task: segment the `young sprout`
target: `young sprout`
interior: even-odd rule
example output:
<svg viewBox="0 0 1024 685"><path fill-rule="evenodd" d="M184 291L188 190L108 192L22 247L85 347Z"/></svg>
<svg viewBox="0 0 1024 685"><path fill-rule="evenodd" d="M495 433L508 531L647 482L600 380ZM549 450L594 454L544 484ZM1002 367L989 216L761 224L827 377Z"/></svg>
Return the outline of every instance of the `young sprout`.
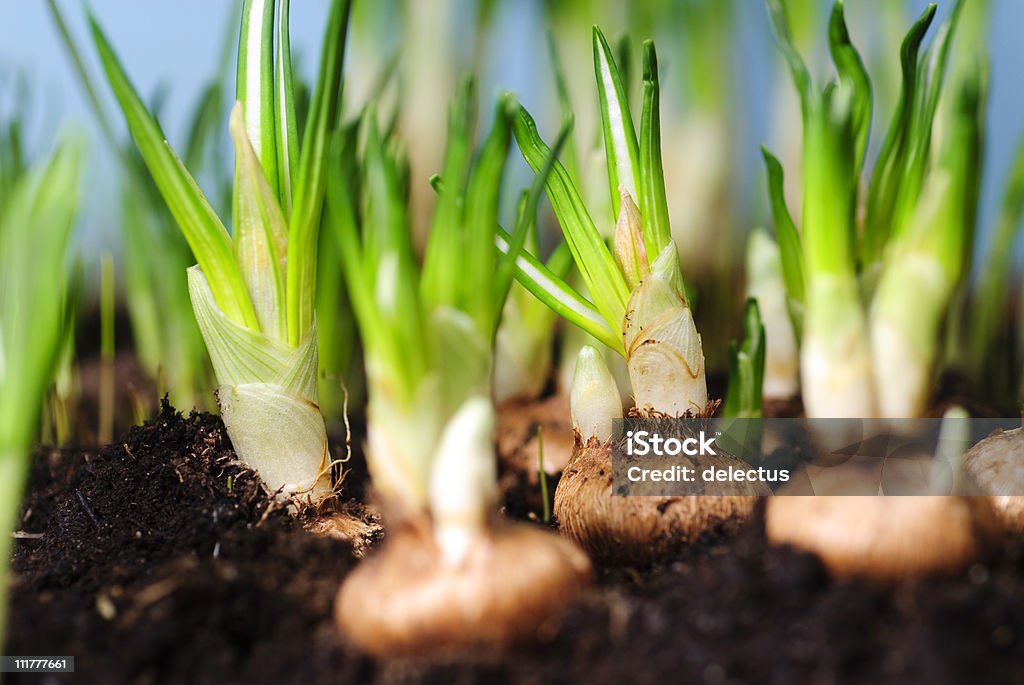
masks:
<svg viewBox="0 0 1024 685"><path fill-rule="evenodd" d="M0 506L0 645L4 637L7 582L6 574L33 443L37 438L43 402L52 383L68 320L66 316L66 253L78 203L81 153L79 145L61 145L45 165L20 167L19 173L0 177L0 193L4 198L0 210L0 388Z"/></svg>
<svg viewBox="0 0 1024 685"><path fill-rule="evenodd" d="M638 138L619 69L602 32L594 27L593 44L611 204L617 217L611 251L607 246L571 175L557 162L547 181L547 192L590 299L583 296L528 253L517 259L517 278L526 288L562 316L626 359L634 403L632 414L648 417L705 416L717 405L708 398L702 345L686 295L676 248L672 240L661 157L657 60L653 42L645 41L643 60L643 104ZM578 357L571 409L577 433L576 448L555 492L555 511L564 532L599 557L643 562L681 540L691 539L708 527L749 513L761 488L743 482L732 497L611 497L611 419L622 412L611 373L595 349L587 349ZM531 116L520 105L514 109L513 127L519 147L526 161L538 172L550 155Z"/></svg>
<svg viewBox="0 0 1024 685"><path fill-rule="evenodd" d="M532 478L537 471L539 456L538 428L544 427L547 440L546 472L553 475L564 469L574 449L573 431L569 421L569 396L577 353L586 344L602 346L580 328L563 329L559 341L561 366L555 379L555 392L549 397L541 397L552 377L553 340L558 321L555 312L532 294L519 282L512 284L499 327L495 352L495 396L499 404L498 452L502 462ZM609 212L605 171L598 138L594 138L595 147L587 157L579 158L576 144L577 124L569 93L570 86L554 36L547 42L562 123L571 127L561 155L570 178L583 192L589 207L596 201ZM574 273L572 252L563 240L552 253L544 266L561 279L573 278L573 283L579 285L578 274ZM628 387L628 373L623 359L608 348L603 348L606 360ZM533 227L524 246L526 253L538 254L537 230ZM606 237L611 237L614 222L608 222Z"/></svg>
<svg viewBox="0 0 1024 685"><path fill-rule="evenodd" d="M259 473L269 491L314 504L332 493L326 431L317 403L317 340L314 317L318 236L325 183L328 138L338 125L342 65L350 3L343 0L332 2L326 23L318 78L304 126L297 122L289 40L289 1L248 0L243 4L236 84L237 102L230 116L230 131L235 147L235 172L232 215L235 228L231 236L142 103L98 24L91 19L92 31L105 73L122 109L130 131L157 186L199 263L188 270L189 296L219 384L217 396L225 426L238 456ZM304 131L300 146L298 130Z"/></svg>
<svg viewBox="0 0 1024 685"><path fill-rule="evenodd" d="M763 387L766 360L765 329L761 319L758 303L756 299L748 299L745 307L743 321L743 338L739 341L731 341L729 351L729 378L728 393L721 410L722 416L732 418L761 418L763 414Z"/></svg>
<svg viewBox="0 0 1024 685"><path fill-rule="evenodd" d="M846 29L841 0L834 4L829 25L829 46L838 74L820 92L813 89L808 71L794 45L780 0L768 2L780 47L788 64L801 101L804 149L802 234L797 233L782 196L782 167L768 151L764 152L784 274L794 326L800 338L801 382L808 417L912 417L924 414L930 394L940 326L968 264L978 194L980 149L984 95L984 70L975 62L970 77L957 82L943 139L931 140L952 36L962 3L957 3L935 41L919 57L919 49L936 10L932 4L909 30L900 53L903 67L902 92L887 135L873 169L866 196L861 197L861 173L866 155L872 103L871 82Z"/></svg>
<svg viewBox="0 0 1024 685"><path fill-rule="evenodd" d="M754 228L748 239L746 261L747 289L748 297L756 299L764 325L766 342L763 384L763 396L765 400L789 400L799 393L799 351L790 313L783 272L779 246L764 228Z"/></svg>
<svg viewBox="0 0 1024 685"><path fill-rule="evenodd" d="M337 139L332 160L327 225L336 233L354 312L363 339L368 393L367 422L367 459L374 486L382 502L390 533L382 551L359 566L345 581L336 601L336 618L343 631L362 648L376 654L419 654L484 645L501 646L534 633L539 625L579 592L589 578L589 560L575 545L549 532L496 519L495 419L492 396L493 348L497 325L514 272L512 260L525 240L542 188L545 171L531 190L513 234L511 256L501 256L493 243L500 188L510 140L505 102L499 102L492 128L475 156L472 150L475 89L469 80L461 86L451 109L443 174L431 180L438 197L421 269L415 263L404 159L390 140L381 138L372 109L363 117L360 134Z"/></svg>

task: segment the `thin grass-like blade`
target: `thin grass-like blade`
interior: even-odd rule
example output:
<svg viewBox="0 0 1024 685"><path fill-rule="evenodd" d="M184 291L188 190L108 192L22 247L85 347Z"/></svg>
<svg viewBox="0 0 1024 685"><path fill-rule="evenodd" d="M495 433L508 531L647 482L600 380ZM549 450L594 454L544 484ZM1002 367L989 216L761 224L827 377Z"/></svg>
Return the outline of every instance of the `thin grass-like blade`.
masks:
<svg viewBox="0 0 1024 685"><path fill-rule="evenodd" d="M672 240L662 160L659 110L660 104L657 57L653 41L647 40L643 46L643 100L640 129L639 169L640 183L639 205L644 226L644 240L648 254L657 255Z"/></svg>
<svg viewBox="0 0 1024 685"><path fill-rule="evenodd" d="M970 327L971 339L971 358L980 365L995 345L1006 309L1005 302L1011 290L1010 286L1015 248L1024 227L1024 134L1018 143L1012 168L1005 186L996 226L978 283L976 323Z"/></svg>
<svg viewBox="0 0 1024 685"><path fill-rule="evenodd" d="M736 417L753 418L762 416L763 396L763 384L766 348L765 343L765 329L761 319L759 307L756 299L748 297L743 314L743 338L739 341L730 342L730 372L727 396L722 409L722 415L726 417Z"/></svg>
<svg viewBox="0 0 1024 685"><path fill-rule="evenodd" d="M286 291L289 343L297 346L313 322L315 313L316 262L319 231L327 172L327 151L332 131L337 129L342 89L342 70L351 0L333 0L325 28L319 70L308 119L304 131L289 223L288 267Z"/></svg>
<svg viewBox="0 0 1024 685"><path fill-rule="evenodd" d="M503 97L496 105L492 128L479 153L473 168L466 192L464 236L466 273L462 274L460 299L463 308L475 321L481 332L488 338L496 328L504 298L494 303L490 289L483 287L490 281L501 287L502 272L497 259L498 255L489 228L497 222L503 175L511 142L511 134L507 116L507 104ZM502 292L507 292L507 281Z"/></svg>
<svg viewBox="0 0 1024 685"><path fill-rule="evenodd" d="M896 110L874 167L868 193L864 233L861 243L861 258L864 263L870 263L880 258L883 248L891 233L893 216L899 190L898 180L903 172L904 160L907 154L908 138L914 115L914 102L917 90L918 72L918 56L921 44L935 16L936 6L932 3L920 16L907 33L902 43L900 53L902 76L902 86Z"/></svg>
<svg viewBox="0 0 1024 685"><path fill-rule="evenodd" d="M538 171L517 217L517 224L508 243L508 250L498 264L498 272L494 282L494 292L498 309L503 305L516 271L516 258L523 250L529 236L530 228L534 223L539 203L547 181L564 145L571 133L571 122L564 122L554 148L542 168Z"/></svg>
<svg viewBox="0 0 1024 685"><path fill-rule="evenodd" d="M612 330L599 311L590 303L583 298L561 277L550 270L539 259L522 250L516 260L516 280L559 315L588 333L619 354L624 354L621 333ZM499 227L496 237L497 246L504 253L508 253L511 237Z"/></svg>
<svg viewBox="0 0 1024 685"><path fill-rule="evenodd" d="M277 148L274 94L274 36L275 0L246 0L243 6L238 51L236 86L236 100L242 103L243 113L247 134L271 186L277 189L278 181Z"/></svg>
<svg viewBox="0 0 1024 685"><path fill-rule="evenodd" d="M254 328L258 327L258 321L239 268L234 259L229 235L193 179L167 143L159 126L149 113L134 89L98 23L90 16L92 34L110 85L120 104L133 137L164 199L186 238L208 282L215 299L227 317L237 323Z"/></svg>
<svg viewBox="0 0 1024 685"><path fill-rule="evenodd" d="M280 0L277 23L278 27L275 66L275 93L277 162L279 179L277 193L286 218L291 214L292 206L294 176L298 167L299 147L290 41L290 0Z"/></svg>
<svg viewBox="0 0 1024 685"><path fill-rule="evenodd" d="M609 189L614 216L618 216L620 199L619 186L624 185L632 197L637 198L640 183L638 142L630 111L627 93L612 52L600 29L596 25L593 29L593 47L609 181Z"/></svg>
<svg viewBox="0 0 1024 685"><path fill-rule="evenodd" d="M767 171L768 187L772 214L779 246L784 278L788 299L799 306L800 313L806 302L806 287L803 250L800 237L786 205L784 195L784 173L782 165L775 156L762 146L762 153ZM794 324L797 328L798 338L800 329L799 320L803 316L794 316ZM791 305L791 315L795 314Z"/></svg>
<svg viewBox="0 0 1024 685"><path fill-rule="evenodd" d="M843 2L839 0L833 7L829 25L829 42L830 50L838 72L840 87L847 89L852 93L852 112L855 141L855 155L854 167L858 175L864 161L870 128L872 107L872 89L871 82L860 56L850 39L843 13Z"/></svg>
<svg viewBox="0 0 1024 685"><path fill-rule="evenodd" d="M440 183L434 182L438 195L424 259L421 291L428 309L446 305L459 306L460 285L464 282L457 270L451 267L463 257L463 225L464 191L472 154L472 138L475 119L476 91L475 81L467 76L460 84L449 110L447 140Z"/></svg>
<svg viewBox="0 0 1024 685"><path fill-rule="evenodd" d="M919 64L914 105L914 113L908 133L908 146L903 171L898 184L897 198L892 223L892 229L897 235L907 230L921 193L930 163L933 124L949 58L951 42L961 12L962 2L957 2Z"/></svg>
<svg viewBox="0 0 1024 685"><path fill-rule="evenodd" d="M612 255L590 217L582 200L564 167L556 161L547 180L547 192L575 261L597 307L609 326L618 328L621 324L629 294L627 285ZM516 104L513 116L513 130L523 156L535 172L539 171L550 157L551 151L538 134L535 122L525 109Z"/></svg>

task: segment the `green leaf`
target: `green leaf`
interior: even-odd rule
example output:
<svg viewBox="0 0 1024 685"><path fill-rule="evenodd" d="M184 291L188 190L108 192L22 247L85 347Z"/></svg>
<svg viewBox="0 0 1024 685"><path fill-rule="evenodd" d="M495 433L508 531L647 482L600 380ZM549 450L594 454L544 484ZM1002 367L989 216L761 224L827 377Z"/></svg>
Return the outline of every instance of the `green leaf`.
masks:
<svg viewBox="0 0 1024 685"><path fill-rule="evenodd" d="M731 341L729 348L729 371L728 391L722 409L722 416L729 418L760 418L763 414L763 381L766 349L765 344L765 332L756 298L747 298L743 316L743 338L739 341Z"/></svg>
<svg viewBox="0 0 1024 685"><path fill-rule="evenodd" d="M501 280L493 238L488 228L497 222L503 175L511 142L511 134L507 116L507 103L500 98L495 109L492 127L473 165L465 197L465 217L463 227L465 250L462 261L466 268L460 282L462 307L475 321L481 332L488 337L496 329L504 297L496 301L488 284Z"/></svg>
<svg viewBox="0 0 1024 685"><path fill-rule="evenodd" d="M462 241L463 227L464 191L472 153L472 134L475 120L476 92L475 81L469 76L462 80L449 110L448 133L440 186L436 186L438 195L424 257L422 294L428 309L444 305L459 306L460 286L463 282L459 273L451 265L461 260L465 246Z"/></svg>
<svg viewBox="0 0 1024 685"><path fill-rule="evenodd" d="M105 140L112 150L120 151L120 147L114 134L112 125L82 58L80 53L61 12L55 0L47 0L47 8L60 36L62 45L68 54L78 78L78 84L83 88L84 92Z"/></svg>
<svg viewBox="0 0 1024 685"><path fill-rule="evenodd" d="M298 167L299 144L295 103L295 92L292 68L289 20L290 0L280 0L278 11L278 36L275 68L276 150L279 179L278 188L278 195L282 209L286 217L290 215L292 210L293 185Z"/></svg>
<svg viewBox="0 0 1024 685"><path fill-rule="evenodd" d="M373 300L374 282L369 270L371 263L365 258L366 250L360 235L358 208L357 166L355 160L355 135L346 136L339 132L333 136L329 150L327 206L325 216L325 226L333 233L338 245L338 255L352 305L359 322L360 331L367 349L381 351L388 342L388 337Z"/></svg>
<svg viewBox="0 0 1024 685"><path fill-rule="evenodd" d="M647 40L643 46L643 102L641 120L639 160L640 182L639 206L644 225L644 240L649 254L656 255L672 240L661 150L660 121L659 108L660 104L657 59L653 41Z"/></svg>
<svg viewBox="0 0 1024 685"><path fill-rule="evenodd" d="M859 174L864 162L870 128L872 105L872 89L870 80L859 54L850 40L843 13L843 1L838 0L833 7L829 25L829 43L832 57L837 67L840 87L848 89L852 92L853 108L853 124L856 143L855 171Z"/></svg>
<svg viewBox="0 0 1024 685"><path fill-rule="evenodd" d="M917 91L918 69L918 55L921 44L935 16L936 6L932 3L920 16L907 33L902 43L900 53L902 76L902 87L894 115L873 170L868 192L865 226L861 246L861 258L864 263L877 262L892 230L893 215L899 191L899 180L903 172L909 135L914 115L914 103Z"/></svg>
<svg viewBox="0 0 1024 685"><path fill-rule="evenodd" d="M616 329L621 327L629 292L625 281L612 255L590 217L577 190L563 166L556 162L548 178L546 186L548 195L576 264L595 303L608 325ZM531 168L538 172L549 158L551 151L539 136L535 122L525 109L516 103L512 121L514 134L521 152Z"/></svg>
<svg viewBox="0 0 1024 685"><path fill-rule="evenodd" d="M853 257L853 243L855 236L855 211L859 180L854 168L855 150L851 94L832 83L824 89L820 101L812 106L804 132L804 195L802 225L802 240L805 262L805 271L808 281L822 274L853 276L855 268Z"/></svg>
<svg viewBox="0 0 1024 685"><path fill-rule="evenodd" d="M496 312L500 313L503 306L516 271L516 259L521 253L529 235L530 227L534 225L541 196L552 170L557 162L562 149L571 134L571 122L564 122L554 148L542 167L537 173L517 218L517 223L507 247L507 251L497 266L497 274L494 280L494 295L496 306ZM497 316L495 316L494 333L497 326Z"/></svg>
<svg viewBox="0 0 1024 685"><path fill-rule="evenodd" d="M272 187L278 188L277 148L274 97L274 17L275 0L245 0L242 11L241 26L238 49L236 87L236 100L242 103L245 126L250 141Z"/></svg>
<svg viewBox="0 0 1024 685"><path fill-rule="evenodd" d="M949 56L952 37L960 15L963 2L957 2L947 19L940 28L919 64L913 116L907 138L908 146L902 174L900 178L892 225L893 232L897 234L906 231L916 207L930 162L932 130Z"/></svg>
<svg viewBox="0 0 1024 685"><path fill-rule="evenodd" d="M235 228L234 243L235 255L245 281L263 333L283 341L287 341L287 318L283 309L285 298L285 273L287 262L287 225L274 192L265 176L246 133L240 104L236 104L231 116L230 129L235 148L235 174L234 207Z"/></svg>
<svg viewBox="0 0 1024 685"><path fill-rule="evenodd" d="M6 577L12 534L18 524L19 503L38 430L39 418L47 390L51 386L62 343L68 330L65 326L66 281L64 277L66 252L77 208L81 153L77 147L65 145L59 148L46 166L21 178L0 207L0 388L0 494L0 576ZM0 644L5 639L7 582L0 584Z"/></svg>
<svg viewBox="0 0 1024 685"><path fill-rule="evenodd" d="M560 316L577 326L619 354L624 355L621 332L611 328L598 310L590 303L583 298L562 278L551 271L539 259L522 250L516 260L516 280ZM499 249L508 254L511 237L499 227L496 239Z"/></svg>
<svg viewBox="0 0 1024 685"><path fill-rule="evenodd" d="M611 50L599 28L593 26L593 44L594 56L609 181L609 189L614 216L618 216L620 199L619 186L623 184L632 197L636 198L640 187L639 152L636 134L624 85Z"/></svg>
<svg viewBox="0 0 1024 685"><path fill-rule="evenodd" d="M339 126L339 111L343 86L342 73L351 0L333 0L325 27L318 76L302 141L289 226L287 283L286 287L289 343L294 346L299 344L314 321L318 236L323 205L327 171L326 166L327 150L332 133Z"/></svg>
<svg viewBox="0 0 1024 685"><path fill-rule="evenodd" d="M761 150L766 166L769 194L773 219L779 244L784 280L788 296L802 306L806 303L806 289L803 252L800 237L786 205L784 194L784 172L781 164L768 149L762 146Z"/></svg>
<svg viewBox="0 0 1024 685"><path fill-rule="evenodd" d="M767 0L767 6L777 42L782 52L790 71L791 77L797 90L801 105L802 118L806 127L813 97L811 79L791 34L785 8L781 0Z"/></svg>
<svg viewBox="0 0 1024 685"><path fill-rule="evenodd" d="M237 323L256 329L259 324L240 270L234 258L228 233L194 181L167 143L159 126L146 109L130 82L98 23L90 14L89 20L94 40L110 85L120 104L130 131L167 205L186 238L207 280L216 301L228 318Z"/></svg>

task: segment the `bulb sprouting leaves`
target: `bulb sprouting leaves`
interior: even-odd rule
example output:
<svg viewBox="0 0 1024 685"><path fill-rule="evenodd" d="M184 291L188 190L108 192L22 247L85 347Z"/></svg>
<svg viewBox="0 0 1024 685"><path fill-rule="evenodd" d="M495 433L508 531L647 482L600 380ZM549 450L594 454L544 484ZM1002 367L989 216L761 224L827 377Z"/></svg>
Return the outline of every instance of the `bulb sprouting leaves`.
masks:
<svg viewBox="0 0 1024 685"><path fill-rule="evenodd" d="M676 416L704 414L708 401L702 344L686 297L676 249L673 243L666 245L651 264L645 247L641 215L626 189L621 187L621 206L615 237L615 250L617 262L632 291L622 326L624 348L637 410L642 414Z"/></svg>

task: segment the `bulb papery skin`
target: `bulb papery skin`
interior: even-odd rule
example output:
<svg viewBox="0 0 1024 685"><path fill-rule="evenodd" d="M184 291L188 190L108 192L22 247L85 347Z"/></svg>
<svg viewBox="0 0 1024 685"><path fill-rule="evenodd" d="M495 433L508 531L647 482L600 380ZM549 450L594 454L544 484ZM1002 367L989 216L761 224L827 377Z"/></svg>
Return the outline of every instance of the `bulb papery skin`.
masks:
<svg viewBox="0 0 1024 685"><path fill-rule="evenodd" d="M704 358L700 336L697 331L690 308L670 283L655 271L634 290L627 307L624 324L624 343L636 409L643 414L655 413L671 416L705 413L708 402Z"/></svg>
<svg viewBox="0 0 1024 685"><path fill-rule="evenodd" d="M616 260L620 267L630 289L637 287L649 271L650 267L643 236L642 223L640 212L625 186L620 184L619 190L621 198L619 216L617 220L614 236L614 247Z"/></svg>
<svg viewBox="0 0 1024 685"><path fill-rule="evenodd" d="M779 248L763 229L755 229L750 235L747 253L748 296L756 298L765 330L766 347L763 386L763 396L767 399L790 399L799 392L799 349L788 309Z"/></svg>
<svg viewBox="0 0 1024 685"><path fill-rule="evenodd" d="M803 401L808 418L874 418L877 414L868 334L855 279L838 276L819 275L809 280L808 299L801 352L801 377Z"/></svg>
<svg viewBox="0 0 1024 685"><path fill-rule="evenodd" d="M188 270L189 290L194 312L219 384L217 395L225 427L238 457L257 472L269 491L313 505L331 495L328 443L324 421L317 405L317 351L315 325L306 332L300 345L294 348L275 338L246 328L228 319L217 306L204 276L197 266Z"/></svg>
<svg viewBox="0 0 1024 685"><path fill-rule="evenodd" d="M612 436L614 420L623 417L621 400L615 380L598 350L590 346L583 346L577 356L575 373L570 396L572 423L575 430L584 441L594 437L602 443L608 442Z"/></svg>
<svg viewBox="0 0 1024 685"><path fill-rule="evenodd" d="M950 300L950 281L937 261L929 256L915 253L905 253L888 264L879 283L871 308L870 321L874 376L878 394L880 416L887 418L912 418L921 416L926 411L936 350L935 343L945 304Z"/></svg>
<svg viewBox="0 0 1024 685"><path fill-rule="evenodd" d="M490 399L480 396L472 396L460 407L447 423L438 443L431 469L429 489L429 504L433 522L435 539L446 563L457 566L464 562L476 542L486 535L487 514L497 500L497 476L494 437L495 415Z"/></svg>
<svg viewBox="0 0 1024 685"><path fill-rule="evenodd" d="M237 455L257 471L269 489L313 503L321 500L331 494L326 430L318 406L278 384L252 383L219 387L217 397L224 423Z"/></svg>

